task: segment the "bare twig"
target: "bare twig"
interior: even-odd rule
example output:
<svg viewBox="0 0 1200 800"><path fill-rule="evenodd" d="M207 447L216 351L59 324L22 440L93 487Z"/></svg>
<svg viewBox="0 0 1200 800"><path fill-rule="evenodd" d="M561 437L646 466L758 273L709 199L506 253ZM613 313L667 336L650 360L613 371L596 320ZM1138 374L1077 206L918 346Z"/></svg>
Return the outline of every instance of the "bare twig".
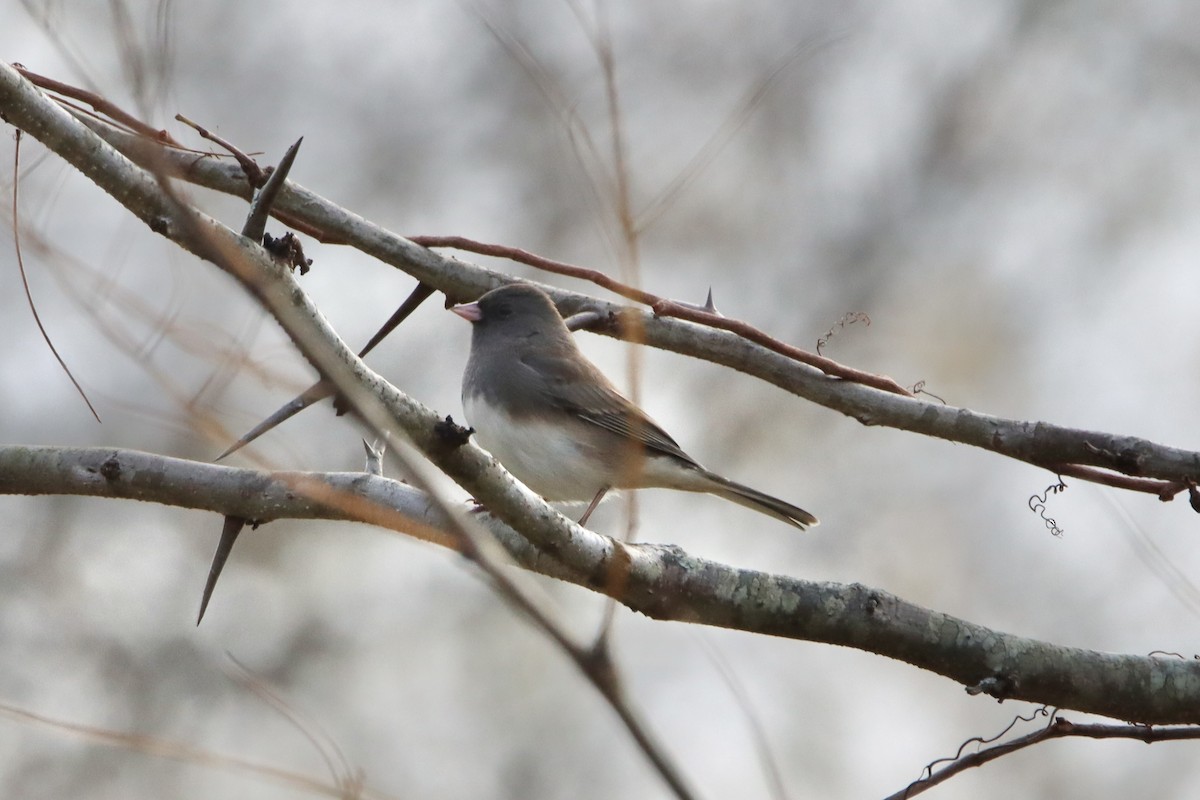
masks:
<svg viewBox="0 0 1200 800"><path fill-rule="evenodd" d="M181 114L176 114L175 119L180 122L194 129L198 135L213 142L228 151L238 163L251 186L256 189L261 188L268 178L265 172L253 158L223 138ZM253 237L256 241L261 240L261 236Z"/></svg>
<svg viewBox="0 0 1200 800"><path fill-rule="evenodd" d="M1148 743L1200 739L1200 726L1174 727L1164 727L1140 725L1090 724L1075 724L1061 717L1055 717L1050 724L1036 731L1006 742L997 743L990 747L958 758L948 766L911 784L904 789L889 796L885 800L907 800L965 771L1034 745L1058 738L1077 737L1100 739L1129 739Z"/></svg>
<svg viewBox="0 0 1200 800"><path fill-rule="evenodd" d="M233 673L234 678L258 697L287 721L309 742L325 764L334 783L347 799L360 797L366 786L362 770L354 768L334 738L314 721L304 717L262 679L234 657L227 653L229 659L236 669Z"/></svg>
<svg viewBox="0 0 1200 800"><path fill-rule="evenodd" d="M33 84L42 88L87 104L94 110L132 132L153 140L165 146L186 149L165 130L153 128L100 95L30 71L20 66L14 65L15 69Z"/></svg>
<svg viewBox="0 0 1200 800"><path fill-rule="evenodd" d="M45 343L97 422L101 422L98 412L56 348L43 324L31 293L22 253L19 217L19 197L18 192L21 181L19 175L21 131L17 129L14 152L14 175L12 193L12 228L15 254L25 296L34 320Z"/></svg>
<svg viewBox="0 0 1200 800"><path fill-rule="evenodd" d="M337 799L345 798L344 786L330 785L320 779L299 774L291 771L256 763L242 758L218 754L188 743L61 720L6 704L0 704L0 714L16 721L37 724L78 736L97 743L157 757L251 776L277 784ZM369 798L387 798L377 791L363 789L362 796Z"/></svg>

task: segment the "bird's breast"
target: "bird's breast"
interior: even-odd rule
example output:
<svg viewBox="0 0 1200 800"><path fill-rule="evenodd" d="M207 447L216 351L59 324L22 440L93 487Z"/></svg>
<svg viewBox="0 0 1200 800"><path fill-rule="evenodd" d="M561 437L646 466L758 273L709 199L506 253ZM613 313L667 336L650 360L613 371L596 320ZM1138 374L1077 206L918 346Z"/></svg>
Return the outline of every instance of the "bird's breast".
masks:
<svg viewBox="0 0 1200 800"><path fill-rule="evenodd" d="M571 424L558 424L528 416L513 416L477 394L464 397L464 412L469 423L474 429L477 443L492 454L509 472L532 490L548 500L565 501L590 501L600 489L611 486L611 470L601 454L591 452L573 433Z"/></svg>

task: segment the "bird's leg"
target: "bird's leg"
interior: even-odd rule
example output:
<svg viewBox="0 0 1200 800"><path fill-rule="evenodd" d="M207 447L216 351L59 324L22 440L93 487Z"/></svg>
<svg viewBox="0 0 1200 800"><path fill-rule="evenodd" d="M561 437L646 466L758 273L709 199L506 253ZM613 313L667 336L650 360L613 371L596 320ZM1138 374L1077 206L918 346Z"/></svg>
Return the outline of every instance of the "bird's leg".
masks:
<svg viewBox="0 0 1200 800"><path fill-rule="evenodd" d="M582 526L586 524L587 521L609 490L609 487L602 487L597 493L590 503L583 514L578 521L578 524Z"/></svg>

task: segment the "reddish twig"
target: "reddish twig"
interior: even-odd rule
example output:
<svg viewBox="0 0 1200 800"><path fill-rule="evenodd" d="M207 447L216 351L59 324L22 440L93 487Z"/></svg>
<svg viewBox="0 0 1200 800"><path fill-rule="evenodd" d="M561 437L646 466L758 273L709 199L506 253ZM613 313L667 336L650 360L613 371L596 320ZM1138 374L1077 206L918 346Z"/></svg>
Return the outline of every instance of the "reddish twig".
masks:
<svg viewBox="0 0 1200 800"><path fill-rule="evenodd" d="M162 144L181 149L187 149L173 138L166 130L153 128L98 94L32 72L19 65L12 66L25 78L38 87L88 104L92 109L133 132L152 139Z"/></svg>
<svg viewBox="0 0 1200 800"><path fill-rule="evenodd" d="M14 69L36 86L62 96L56 101L73 110L147 138L164 146L182 151L196 153L202 157L225 158L221 155L187 147L176 140L165 130L152 127L98 94L30 71L14 63ZM245 153L223 139L190 121L182 120L193 126L200 135L229 150L242 167L251 189L262 184L254 182L253 176L257 166ZM344 244L343 238L330 235L282 210L275 210L272 215L282 223L323 243L332 244ZM91 113L61 98L67 98L81 102L91 107L96 114ZM247 160L252 167L248 169Z"/></svg>
<svg viewBox="0 0 1200 800"><path fill-rule="evenodd" d="M731 332L781 355L816 368L828 375L903 396L912 396L911 392L890 378L855 369L780 341L748 323L701 309L695 306L665 299L623 283L599 271L545 258L518 248L480 242L459 236L413 236L410 240L425 247L449 247L475 253L505 258L556 274L588 281L626 298L650 307L656 316L676 318Z"/></svg>
<svg viewBox="0 0 1200 800"><path fill-rule="evenodd" d="M1046 469L1057 474L1075 477L1086 481L1121 489L1151 494L1164 501L1170 501L1177 494L1187 488L1185 483L1178 481L1171 481L1132 477L1098 468L1076 464L1058 463L1060 464L1038 464Z"/></svg>
<svg viewBox="0 0 1200 800"><path fill-rule="evenodd" d="M254 159L231 143L183 115L178 113L174 116L176 120L194 129L199 136L210 141L227 150L237 161L241 167L250 185L256 189L261 188L267 180L267 175Z"/></svg>

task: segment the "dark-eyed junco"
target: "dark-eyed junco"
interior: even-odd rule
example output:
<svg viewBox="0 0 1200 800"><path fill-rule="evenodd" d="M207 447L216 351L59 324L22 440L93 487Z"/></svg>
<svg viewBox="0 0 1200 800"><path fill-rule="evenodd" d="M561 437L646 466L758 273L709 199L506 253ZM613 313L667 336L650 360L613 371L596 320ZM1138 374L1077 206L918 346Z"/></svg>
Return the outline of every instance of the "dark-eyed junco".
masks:
<svg viewBox="0 0 1200 800"><path fill-rule="evenodd" d="M688 456L668 434L614 388L607 378L581 353L550 298L535 286L510 284L488 292L475 303L454 306L452 311L473 323L471 350L462 385L464 412L479 444L533 491L552 501L591 501L582 523L609 489L659 487L714 494L801 528L818 525L818 519L800 508L713 473Z"/></svg>

